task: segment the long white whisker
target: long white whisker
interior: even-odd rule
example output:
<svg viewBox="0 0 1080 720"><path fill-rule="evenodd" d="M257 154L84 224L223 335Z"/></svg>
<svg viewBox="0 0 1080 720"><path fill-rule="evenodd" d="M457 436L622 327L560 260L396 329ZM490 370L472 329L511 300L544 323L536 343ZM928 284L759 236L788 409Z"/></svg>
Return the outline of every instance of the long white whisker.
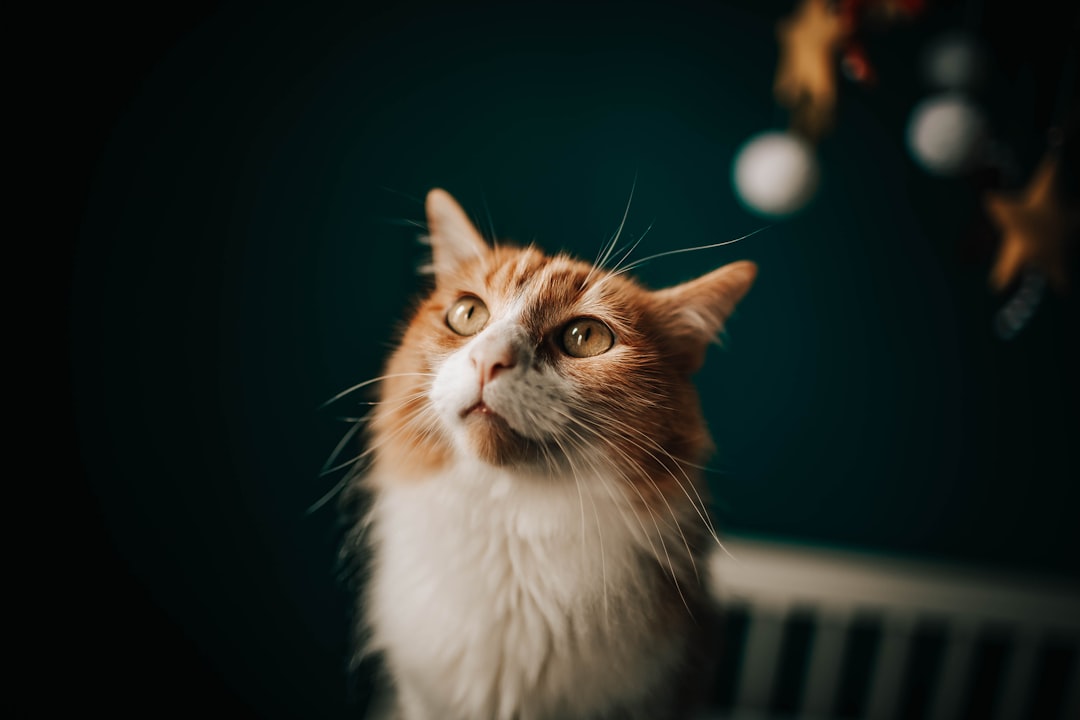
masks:
<svg viewBox="0 0 1080 720"><path fill-rule="evenodd" d="M320 476L326 474L348 442L353 438L362 427L362 423L354 423L341 439L335 447L333 451L324 464L320 471Z"/></svg>
<svg viewBox="0 0 1080 720"><path fill-rule="evenodd" d="M604 473L600 471L595 462L588 460L590 466L596 473L597 478L601 481L608 495L616 505L622 518L626 523L626 515L622 508L622 504L612 493ZM588 451L591 447L586 439L571 426L563 429L572 433L576 438L567 438L579 451L584 450L581 455L588 458ZM638 513L631 512L642 532L658 565L662 565L651 535L646 529ZM643 505L648 505L638 489L622 469L609 461L610 469L614 470L620 477L637 495ZM661 535L659 527L656 526L657 534Z"/></svg>
<svg viewBox="0 0 1080 720"><path fill-rule="evenodd" d="M333 465L346 445L362 427L367 418L361 418L355 422L338 443L324 464L319 474L320 477L325 476L352 464L364 456L364 454L340 465ZM395 407L405 406L422 397L426 394L422 391L389 401L382 401L382 403L395 403ZM419 412L419 408L412 413Z"/></svg>
<svg viewBox="0 0 1080 720"><path fill-rule="evenodd" d="M683 478L693 489L696 497L696 502L689 494L681 482L661 459L652 454L648 449L629 439L640 449L646 452L662 467L671 475L696 511L699 517L719 543L716 532L711 520L708 516L706 504L697 489L697 485L689 476L683 467L683 462L677 459L669 452L652 438L640 430L626 423L616 421L621 429L633 432L670 460L679 471Z"/></svg>
<svg viewBox="0 0 1080 720"><path fill-rule="evenodd" d="M632 243L628 247L608 272L609 274L621 274L620 269L622 266L644 239L644 238L653 227L651 223L642 234ZM598 283L598 287L607 279L606 277Z"/></svg>
<svg viewBox="0 0 1080 720"><path fill-rule="evenodd" d="M615 264L609 272L608 278L610 273L619 274L618 268L622 265L639 245L643 237L642 236L628 246L624 253L619 257ZM603 280L597 284L602 284Z"/></svg>
<svg viewBox="0 0 1080 720"><path fill-rule="evenodd" d="M610 417L601 417L602 421L624 432L628 431L636 434L665 456L670 459L693 491L697 500L691 497L685 486L663 460L659 458L646 448L624 435L623 438L645 452L667 472L679 487L705 526L716 545L727 555L735 559L728 549L720 539L705 502L698 491L697 484L687 474L683 466L685 462L676 458L652 438L637 428L633 426ZM589 410L583 408L584 413L593 415Z"/></svg>
<svg viewBox="0 0 1080 720"><path fill-rule="evenodd" d="M711 244L694 247L671 250L655 254L635 261L620 269L616 274L621 274L634 269L652 260L671 255L716 248L734 244L748 238L772 227L771 225L755 230L740 237L729 240Z"/></svg>
<svg viewBox="0 0 1080 720"><path fill-rule="evenodd" d="M690 548L688 541L673 507L667 498L647 472L641 472L642 477L649 483L668 509L669 512L682 540L696 576L700 579L693 551ZM650 451L631 439L624 436L624 439L633 444L648 455L664 469L686 495L688 499L700 516L702 515L677 477L666 465ZM601 440L605 442L629 462L633 463L632 459L620 448L608 438L600 436ZM707 520L706 527L710 527Z"/></svg>
<svg viewBox="0 0 1080 720"><path fill-rule="evenodd" d="M488 230L490 234L490 239L493 243L497 237L493 218L491 212L490 206L487 200L486 193L481 189L481 194L482 204L484 208L487 221Z"/></svg>
<svg viewBox="0 0 1080 720"><path fill-rule="evenodd" d="M602 270L614 251L625 226L636 187L637 177L636 172L635 175L621 221L615 233L607 244L603 246L598 256L586 277L581 284L581 288L586 287L594 272L598 270Z"/></svg>
<svg viewBox="0 0 1080 720"><path fill-rule="evenodd" d="M592 507L597 529L601 563L603 596L605 623L609 621L609 604L607 582L606 556L605 552L602 529L598 511L595 502L590 493L589 495L590 503ZM579 474L573 462L571 455L562 444L558 437L554 437L554 441L559 448L569 465L577 487L582 509L582 528L583 548L584 550L585 527L584 510L582 496L583 496Z"/></svg>
<svg viewBox="0 0 1080 720"><path fill-rule="evenodd" d="M411 433L421 437L429 437L437 427L437 420L423 413L424 407L419 406L412 410L404 423L393 431L368 447L362 452L346 461L340 463L331 467L326 467L319 473L319 477L324 477L356 464L368 457L380 448L402 436ZM337 453L351 435L360 427L359 423L353 427L343 440L339 444L339 448L327 463L332 462L336 457Z"/></svg>
<svg viewBox="0 0 1080 720"><path fill-rule="evenodd" d="M419 229L425 231L427 230L427 225L422 222L410 219L390 218L383 218L382 221L384 224L418 228Z"/></svg>
<svg viewBox="0 0 1080 720"><path fill-rule="evenodd" d="M398 377L416 376L425 377L434 377L436 373L422 372L410 372L406 373L397 373L389 374L370 379L352 386L338 393L320 405L318 409L323 409L333 403L345 396L357 390L377 382L387 379Z"/></svg>
<svg viewBox="0 0 1080 720"><path fill-rule="evenodd" d="M428 391L425 389L409 395L398 398L394 398L386 400L366 401L356 401L356 405L370 406L374 407L394 404L397 405L404 404L419 397L424 396Z"/></svg>
<svg viewBox="0 0 1080 720"><path fill-rule="evenodd" d="M328 491L310 506L306 511L307 514L311 514L317 511L344 489L353 478L352 474L348 473L340 480Z"/></svg>
<svg viewBox="0 0 1080 720"><path fill-rule="evenodd" d="M682 591L680 582L661 530L651 505L641 494L635 483L623 473L620 473L625 481L638 495L643 505L648 511L655 527L676 589L689 614L693 617L693 613ZM672 517L675 528L682 538L690 561L696 576L697 572L696 563L678 518L662 493L649 476L643 471L642 476L649 481L655 492L666 504ZM598 436L599 440L603 441L615 451L623 456L626 461L633 465L633 461L615 444L603 436ZM561 414L584 429L589 429L581 420L565 413Z"/></svg>

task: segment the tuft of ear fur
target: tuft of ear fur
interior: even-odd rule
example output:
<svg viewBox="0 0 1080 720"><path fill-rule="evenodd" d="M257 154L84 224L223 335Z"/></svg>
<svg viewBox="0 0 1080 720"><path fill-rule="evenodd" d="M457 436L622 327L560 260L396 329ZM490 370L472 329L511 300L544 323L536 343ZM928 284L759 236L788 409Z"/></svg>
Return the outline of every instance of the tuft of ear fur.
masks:
<svg viewBox="0 0 1080 720"><path fill-rule="evenodd" d="M425 207L429 232L428 241L432 248L433 258L429 270L435 274L436 282L464 262L474 259L481 259L487 256L489 249L482 237L459 204L449 193L441 189L431 189L426 198Z"/></svg>
<svg viewBox="0 0 1080 720"><path fill-rule="evenodd" d="M709 343L717 341L718 335L738 303L749 290L757 274L757 265L749 261L738 261L721 267L705 275L673 287L655 291L653 295L669 325L670 330L688 361L688 369L692 371L698 369L704 361L705 351Z"/></svg>

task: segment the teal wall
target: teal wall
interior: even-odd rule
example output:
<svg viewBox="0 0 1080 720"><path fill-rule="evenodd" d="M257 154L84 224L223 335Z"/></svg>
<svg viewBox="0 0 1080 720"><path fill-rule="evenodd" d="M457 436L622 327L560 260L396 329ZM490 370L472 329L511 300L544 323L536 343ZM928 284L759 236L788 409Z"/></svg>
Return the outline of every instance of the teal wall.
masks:
<svg viewBox="0 0 1080 720"><path fill-rule="evenodd" d="M772 25L789 3L731 3L484 4L468 8L398 5L378 11L226 6L186 17L155 47L140 46L138 73L118 58L102 67L122 75L86 77L86 111L103 122L105 144L88 152L93 175L76 245L71 317L79 468L106 538L90 559L113 568L116 640L131 651L185 658L200 691L219 692L265 716L335 716L344 710L345 595L334 585L335 519L331 511L304 513L334 483L317 472L345 428L317 406L340 390L379 373L397 326L418 290L423 193L444 186L497 235L591 257L616 229L633 187L626 234L644 237L639 255L725 240L771 226L737 245L656 260L638 274L654 287L677 282L737 258L759 263L760 279L730 324L727 345L713 351L698 381L719 448L709 479L722 529L1078 577L1077 301L1050 297L1018 339L1007 344L993 337L991 320L1000 303L985 287L992 242L973 182L927 178L906 157L902 137L907 111L925 94L912 59L931 29L955 21L948 11L879 38L879 88L844 86L835 131L819 146L824 181L814 204L794 218L769 224L740 208L728 180L734 151L751 134L785 123L769 97L776 52ZM1025 172L1039 155L1048 84L1046 69L1005 54L991 105ZM177 691L169 681L142 669L159 698ZM126 47L119 31L104 37Z"/></svg>

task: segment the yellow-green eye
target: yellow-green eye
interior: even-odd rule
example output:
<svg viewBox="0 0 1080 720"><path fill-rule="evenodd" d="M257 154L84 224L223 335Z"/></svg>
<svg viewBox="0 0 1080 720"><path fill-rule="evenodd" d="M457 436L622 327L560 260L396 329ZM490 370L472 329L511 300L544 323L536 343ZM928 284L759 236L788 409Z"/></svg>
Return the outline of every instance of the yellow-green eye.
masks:
<svg viewBox="0 0 1080 720"><path fill-rule="evenodd" d="M472 296L466 296L461 298L452 305L446 316L447 325L455 332L464 336L473 335L483 328L489 317L489 311L481 300Z"/></svg>
<svg viewBox="0 0 1080 720"><path fill-rule="evenodd" d="M567 354L573 357L583 358L599 355L609 350L614 345L614 336L611 330L603 323L597 320L589 318L580 318L570 322L563 331L562 342L563 347Z"/></svg>

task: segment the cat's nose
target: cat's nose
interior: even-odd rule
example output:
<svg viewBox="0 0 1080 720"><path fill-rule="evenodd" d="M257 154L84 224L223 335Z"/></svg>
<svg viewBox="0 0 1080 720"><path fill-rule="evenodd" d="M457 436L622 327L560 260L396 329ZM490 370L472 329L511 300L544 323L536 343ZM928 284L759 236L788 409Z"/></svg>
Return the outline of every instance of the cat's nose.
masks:
<svg viewBox="0 0 1080 720"><path fill-rule="evenodd" d="M478 372L481 382L481 386L490 382L502 371L511 369L517 365L519 360L519 354L512 339L504 337L489 336L479 338L469 352L469 358L473 366Z"/></svg>

